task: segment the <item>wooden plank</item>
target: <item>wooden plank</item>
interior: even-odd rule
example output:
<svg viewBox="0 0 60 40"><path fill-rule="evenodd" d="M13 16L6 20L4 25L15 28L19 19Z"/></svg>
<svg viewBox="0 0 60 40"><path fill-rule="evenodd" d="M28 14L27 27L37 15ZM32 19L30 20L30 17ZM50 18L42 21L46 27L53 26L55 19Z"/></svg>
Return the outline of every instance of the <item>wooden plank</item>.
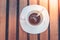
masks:
<svg viewBox="0 0 60 40"><path fill-rule="evenodd" d="M37 40L38 38L37 39L37 34L30 34L30 40ZM29 0L29 5L37 5L37 0Z"/></svg>
<svg viewBox="0 0 60 40"><path fill-rule="evenodd" d="M59 22L58 27L58 39L60 40L60 0L58 0L58 19L59 17L58 24Z"/></svg>
<svg viewBox="0 0 60 40"><path fill-rule="evenodd" d="M40 34L40 40L48 40L48 28L46 31ZM48 0L40 0L40 5L44 7L48 10Z"/></svg>
<svg viewBox="0 0 60 40"><path fill-rule="evenodd" d="M29 0L29 5L34 5L35 4L36 5L37 4L37 0Z"/></svg>
<svg viewBox="0 0 60 40"><path fill-rule="evenodd" d="M37 34L30 34L30 40L37 40Z"/></svg>
<svg viewBox="0 0 60 40"><path fill-rule="evenodd" d="M0 40L5 40L5 33L6 21L6 0L0 0Z"/></svg>
<svg viewBox="0 0 60 40"><path fill-rule="evenodd" d="M60 0L58 1L59 5L58 4L59 7L59 14L60 12Z"/></svg>
<svg viewBox="0 0 60 40"><path fill-rule="evenodd" d="M9 29L8 40L16 40L16 0L9 0Z"/></svg>
<svg viewBox="0 0 60 40"><path fill-rule="evenodd" d="M27 40L27 33L22 30L20 23L19 24L19 40ZM20 4L18 5L20 5L19 10L21 14L22 9L26 6L27 6L27 0L20 0Z"/></svg>
<svg viewBox="0 0 60 40"><path fill-rule="evenodd" d="M58 40L58 0L49 0L50 10L50 40Z"/></svg>

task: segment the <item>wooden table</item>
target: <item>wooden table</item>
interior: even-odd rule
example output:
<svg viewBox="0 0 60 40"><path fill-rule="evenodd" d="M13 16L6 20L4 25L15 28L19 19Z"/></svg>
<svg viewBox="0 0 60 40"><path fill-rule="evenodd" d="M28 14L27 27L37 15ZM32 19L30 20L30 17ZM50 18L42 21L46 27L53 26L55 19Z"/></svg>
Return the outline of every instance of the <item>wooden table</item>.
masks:
<svg viewBox="0 0 60 40"><path fill-rule="evenodd" d="M59 16L60 11L59 13L60 9L59 11L60 7L60 0L0 0L0 40L58 40L60 36L59 37L58 34L60 35L59 32L60 32L59 29L59 25L58 24L60 20L58 22L58 18L60 15ZM34 34L29 34L23 31L19 22L19 16L23 8L28 5L35 5L33 4L41 5L45 7L48 11L49 12L50 20L49 28L43 33L35 35L36 34L32 35Z"/></svg>

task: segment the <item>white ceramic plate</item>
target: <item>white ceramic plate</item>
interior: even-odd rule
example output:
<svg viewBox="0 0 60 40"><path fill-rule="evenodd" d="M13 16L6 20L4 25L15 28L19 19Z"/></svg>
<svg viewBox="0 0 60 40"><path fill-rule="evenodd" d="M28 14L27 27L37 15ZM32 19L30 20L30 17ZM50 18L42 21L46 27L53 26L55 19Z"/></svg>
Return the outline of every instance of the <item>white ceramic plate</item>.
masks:
<svg viewBox="0 0 60 40"><path fill-rule="evenodd" d="M21 13L20 14L20 24L23 30L28 33L33 34L38 34L43 32L47 30L49 23L49 15L47 9L42 6L38 5L31 5L24 7ZM28 19L31 13L32 15L33 12L37 13L35 12L40 13L41 16L42 14L41 19L42 17L41 23L40 23L37 25L31 25L28 20Z"/></svg>

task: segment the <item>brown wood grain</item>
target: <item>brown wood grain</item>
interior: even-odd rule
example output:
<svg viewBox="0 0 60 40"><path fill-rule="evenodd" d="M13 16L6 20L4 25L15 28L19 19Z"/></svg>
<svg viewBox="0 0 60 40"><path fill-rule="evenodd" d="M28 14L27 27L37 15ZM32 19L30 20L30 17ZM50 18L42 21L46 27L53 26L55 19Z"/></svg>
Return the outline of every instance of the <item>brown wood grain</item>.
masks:
<svg viewBox="0 0 60 40"><path fill-rule="evenodd" d="M40 34L40 40L48 40L48 28L46 31ZM40 5L44 7L48 10L48 0L40 0Z"/></svg>
<svg viewBox="0 0 60 40"><path fill-rule="evenodd" d="M58 40L58 0L49 0L49 10L50 14L49 12L50 16L50 40ZM9 29L8 36L8 40L16 40L16 14L17 14L16 12L17 8L16 10L17 4L16 6L17 2L16 1L18 0L9 0ZM5 40L5 34L6 30L5 32L6 26L6 0L0 0L0 40ZM19 24L19 40L27 40L27 33L22 30L20 23ZM19 9L19 14L20 14L22 10L26 5L27 7L27 0L19 0L19 6L20 4ZM48 28L46 31L40 34L40 40L48 40ZM43 6L48 10L48 0L39 0L39 3L39 4ZM33 34L28 35L30 36L30 40L38 40L38 39L37 35ZM37 4L37 2L38 0L29 0L29 5L33 5ZM60 5L59 6L59 12L60 10ZM60 1L60 0L59 1L59 5L60 3Z"/></svg>
<svg viewBox="0 0 60 40"><path fill-rule="evenodd" d="M59 9L58 7L59 11L58 10L59 13L59 17L60 15L60 0L58 0L58 5Z"/></svg>
<svg viewBox="0 0 60 40"><path fill-rule="evenodd" d="M8 40L16 40L16 0L9 0L9 29Z"/></svg>
<svg viewBox="0 0 60 40"><path fill-rule="evenodd" d="M6 0L0 0L0 40L5 40L5 33L6 21Z"/></svg>
<svg viewBox="0 0 60 40"><path fill-rule="evenodd" d="M19 40L27 40L27 33L22 30L20 23L19 24ZM22 10L26 5L27 7L27 0L20 0L20 5L19 10L20 10L19 14L20 14Z"/></svg>
<svg viewBox="0 0 60 40"><path fill-rule="evenodd" d="M37 5L37 0L29 0L29 5Z"/></svg>
<svg viewBox="0 0 60 40"><path fill-rule="evenodd" d="M49 0L50 10L50 39L53 40L58 40L58 0Z"/></svg>

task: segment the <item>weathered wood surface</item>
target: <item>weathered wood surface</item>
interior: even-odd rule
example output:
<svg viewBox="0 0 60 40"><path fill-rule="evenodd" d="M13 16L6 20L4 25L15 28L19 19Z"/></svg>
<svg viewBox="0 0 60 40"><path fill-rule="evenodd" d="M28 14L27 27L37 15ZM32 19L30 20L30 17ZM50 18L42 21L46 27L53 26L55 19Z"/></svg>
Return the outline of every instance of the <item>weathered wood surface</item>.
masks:
<svg viewBox="0 0 60 40"><path fill-rule="evenodd" d="M58 40L58 6L59 6L59 9L60 9L60 5L58 5L58 0L29 0L29 5L35 5L36 4L36 5L41 5L44 6L48 11L49 12L49 16L50 16L50 26L49 27L50 27L50 30L47 29L47 30L39 35L40 36L40 40L48 40L49 38L50 40ZM18 37L16 36L16 20L17 20L17 0L9 0L9 26L8 26L8 40L16 40L16 37ZM5 40L6 36L5 34L6 33L6 0L0 0L0 40ZM27 40L28 38L27 36L28 36L27 33L23 31L19 22L19 31L18 32L19 33L19 40ZM28 3L27 0L19 0L19 15L24 7L27 6L27 4ZM33 35L33 34L29 34L29 38L30 40L38 40L38 35L35 35L35 34ZM59 0L59 4L60 4L60 0ZM39 4L37 2L39 2ZM50 33L50 36L49 36ZM59 10L60 11L60 10ZM50 32L49 31L50 31ZM49 32L49 33L48 32Z"/></svg>

